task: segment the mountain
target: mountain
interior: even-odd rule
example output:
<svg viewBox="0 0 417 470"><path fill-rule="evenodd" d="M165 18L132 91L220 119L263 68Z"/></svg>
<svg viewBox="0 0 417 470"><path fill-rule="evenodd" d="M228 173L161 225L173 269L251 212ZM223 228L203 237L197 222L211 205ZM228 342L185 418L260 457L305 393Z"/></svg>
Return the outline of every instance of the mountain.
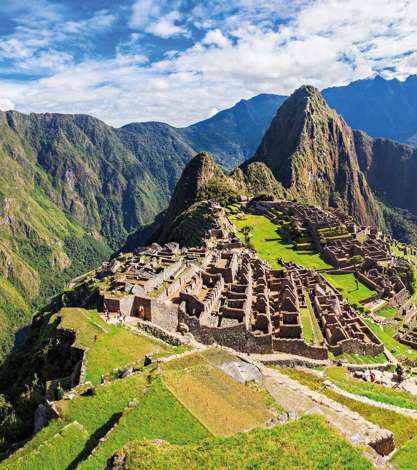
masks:
<svg viewBox="0 0 417 470"><path fill-rule="evenodd" d="M378 76L368 79L355 81L345 86L329 87L320 92L330 107L334 108L343 118L350 127L363 130L373 137L384 137L417 146L417 76L410 76L404 82L397 79L388 80ZM261 94L247 100L242 100L232 107L222 111L210 118L182 129L177 129L196 151L206 151L213 155L223 168L230 170L252 156L275 115L278 108L285 100L286 96L271 94Z"/></svg>
<svg viewBox="0 0 417 470"><path fill-rule="evenodd" d="M181 130L193 147L199 151L206 151L213 155L223 168L230 170L252 156L254 151L259 143L261 137L265 132L278 108L287 97L271 94L260 94L248 100L241 100L231 108L221 111L212 117Z"/></svg>
<svg viewBox="0 0 417 470"><path fill-rule="evenodd" d="M163 228L160 241L176 241L188 246L200 245L208 229L221 226L224 221L220 220L216 212L208 201L213 200L223 205L239 200L239 196L232 178L226 176L222 170L208 153L200 153L193 158L184 169L172 196L171 201L164 218Z"/></svg>
<svg viewBox="0 0 417 470"><path fill-rule="evenodd" d="M327 103L317 89L310 86L304 86L297 90L282 104L253 157L232 173L235 178L249 180L252 166L260 162L267 165L281 186L281 191L272 191L278 196L290 197L305 202L323 206L336 206L354 216L361 223L379 225L396 238L406 243L417 244L417 192L414 180L417 168L417 150L411 146L383 138L373 138L363 131L352 130L346 123ZM269 182L267 176L259 179Z"/></svg>
<svg viewBox="0 0 417 470"><path fill-rule="evenodd" d="M258 136L269 125L269 116L284 98L277 96L261 95L251 100L243 100L231 109L221 112L212 118L185 129L178 129L160 122L134 123L116 129L95 118L85 115L39 114L26 115L14 111L0 112L0 147L2 167L0 195L0 355L10 349L14 331L27 323L34 310L62 288L69 279L101 262L112 251L119 249L132 232L153 222L155 216L168 206L170 196L187 161L200 150L214 150L220 165L229 170L249 156L256 145Z"/></svg>
<svg viewBox="0 0 417 470"><path fill-rule="evenodd" d="M399 239L407 243L417 244L417 190L414 176L417 170L417 149L388 139L374 139L362 131L354 131L354 141L360 167L374 193L385 206L384 213L385 222L389 231Z"/></svg>
<svg viewBox="0 0 417 470"><path fill-rule="evenodd" d="M147 244L155 239L161 242L174 241L186 246L200 246L208 230L214 228L226 227L229 223L216 208L215 202L223 206L240 201L241 196L256 196L264 193L278 197L285 197L285 192L281 184L277 182L269 168L263 162L255 162L247 166L245 173L238 167L228 177L208 152L201 152L191 159L185 167L173 193L168 209L159 214L154 223L147 227L139 229L136 233L129 238L122 251L128 251L139 245Z"/></svg>
<svg viewBox="0 0 417 470"><path fill-rule="evenodd" d="M417 132L417 76L413 75L402 81L397 79L387 80L379 76L368 79L355 81L345 86L328 88L322 91L322 95L330 106L337 110L351 127L363 130L374 137L384 137L406 143L415 143Z"/></svg>
<svg viewBox="0 0 417 470"><path fill-rule="evenodd" d="M393 207L400 207L417 214L417 188L415 182L415 176L417 173L417 149L388 139L374 139L362 131L354 131L355 146L358 156L359 164L369 184L372 188L375 194L386 204Z"/></svg>
<svg viewBox="0 0 417 470"><path fill-rule="evenodd" d="M341 117L328 106L318 90L310 86L303 86L294 92L279 109L256 152L252 160L265 163L271 170L276 179L281 183L291 197L301 201L317 205L339 207L352 215L363 224L379 224L381 220L380 210L359 167L355 150L353 133ZM244 173L247 163L242 166Z"/></svg>
<svg viewBox="0 0 417 470"><path fill-rule="evenodd" d="M0 159L2 168L0 178L0 356L12 346L13 332L26 324L35 310L63 287L69 280L99 264L124 243L127 235L139 226L152 222L156 214L166 207L171 193L183 167L195 152L169 125L151 123L139 125L134 132L128 129L115 129L92 117L79 115L39 114L26 115L12 111L0 113Z"/></svg>

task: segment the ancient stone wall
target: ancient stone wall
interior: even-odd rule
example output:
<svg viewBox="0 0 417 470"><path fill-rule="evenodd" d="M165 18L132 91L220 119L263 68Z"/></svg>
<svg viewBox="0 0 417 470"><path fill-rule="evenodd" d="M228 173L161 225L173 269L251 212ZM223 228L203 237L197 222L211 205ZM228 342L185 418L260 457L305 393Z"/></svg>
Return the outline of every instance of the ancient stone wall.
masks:
<svg viewBox="0 0 417 470"><path fill-rule="evenodd" d="M198 318L189 316L185 311L185 305L182 304L179 309L179 324L185 324L196 340L204 344L220 344L218 345L229 347L241 352L256 353L272 353L272 335L263 335L255 336L246 330L245 324L241 323L230 327L211 327L200 324Z"/></svg>
<svg viewBox="0 0 417 470"><path fill-rule="evenodd" d="M334 347L329 345L329 349L335 354L339 354L343 353L363 355L375 356L383 352L384 346L379 341L374 343L366 342L353 338L349 338L341 341Z"/></svg>
<svg viewBox="0 0 417 470"><path fill-rule="evenodd" d="M370 279L364 274L359 271L356 272L356 277L368 287L371 289L375 290L378 292L382 289L374 282Z"/></svg>
<svg viewBox="0 0 417 470"><path fill-rule="evenodd" d="M405 288L402 289L388 300L387 307L395 307L393 308L399 307L406 303L410 300L410 296L408 290Z"/></svg>
<svg viewBox="0 0 417 470"><path fill-rule="evenodd" d="M182 338L180 335L172 333L150 322L142 320L138 320L138 326L145 331L149 333L163 341L169 344L176 346L188 343L188 341L186 338Z"/></svg>
<svg viewBox="0 0 417 470"><path fill-rule="evenodd" d="M283 352L290 354L304 356L313 359L324 360L328 358L328 353L327 348L323 347L307 345L303 340L299 339L273 338L272 341L272 347L274 351Z"/></svg>

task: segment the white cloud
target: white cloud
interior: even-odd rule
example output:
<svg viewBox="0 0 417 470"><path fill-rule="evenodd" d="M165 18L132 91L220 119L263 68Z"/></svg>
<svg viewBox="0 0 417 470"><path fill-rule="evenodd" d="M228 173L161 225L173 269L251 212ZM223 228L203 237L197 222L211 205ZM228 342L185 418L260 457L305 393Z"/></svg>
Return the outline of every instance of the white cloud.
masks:
<svg viewBox="0 0 417 470"><path fill-rule="evenodd" d="M15 109L15 105L10 99L6 98L4 98L0 96L0 111L6 111Z"/></svg>
<svg viewBox="0 0 417 470"><path fill-rule="evenodd" d="M157 0L136 0L132 8L132 14L129 25L133 28L144 29L161 14L162 8L164 3Z"/></svg>
<svg viewBox="0 0 417 470"><path fill-rule="evenodd" d="M131 28L146 32L165 39L175 36L189 34L184 25L179 24L180 20L183 20L183 15L181 15L177 8L180 5L181 1L157 0L136 0L132 8L132 14L129 23Z"/></svg>
<svg viewBox="0 0 417 470"><path fill-rule="evenodd" d="M118 49L119 54L110 59L94 60L87 58L79 61L57 54L48 66L55 71L49 77L31 81L0 81L0 95L10 100L22 111L77 112L92 114L114 125L121 125L131 121L160 120L176 125L185 125L207 117L215 109L222 109L241 99L263 92L288 94L303 83L309 83L321 88L367 77L378 72L389 78L394 77L402 78L417 72L417 46L414 33L417 29L417 10L410 0L368 0L325 0L292 2L288 0L235 0L229 3L218 0L199 4L185 18L178 2L160 2L140 0L135 3L130 22L132 33L131 43ZM143 41L144 32L152 29L162 37L180 33L175 28L190 29L191 25L201 28L201 39L186 50L168 52L163 59L152 62L143 55L137 44ZM16 62L29 71L41 65L37 42L47 51L59 31L44 30L35 36L21 34L0 43L0 54L15 55ZM156 25L170 14L165 27L158 30ZM38 63L31 64L32 56L37 57Z"/></svg>
<svg viewBox="0 0 417 470"><path fill-rule="evenodd" d="M88 38L111 27L116 19L115 15L111 14L106 10L97 11L90 17L80 21L68 21L54 8L44 1L38 3L44 7L39 9L31 4L25 12L19 0L11 11L17 13L16 21L18 25L12 34L1 37L0 46L0 61L12 61L14 66L2 66L1 71L35 74L48 73L55 73L72 64L74 60L72 53L66 50L71 41L77 40L77 47L83 48Z"/></svg>
<svg viewBox="0 0 417 470"><path fill-rule="evenodd" d="M153 35L161 37L165 39L175 36L187 34L187 30L176 23L182 18L178 11L174 11L169 13L150 25L146 28L146 32L153 34Z"/></svg>
<svg viewBox="0 0 417 470"><path fill-rule="evenodd" d="M228 46L230 42L223 34L219 29L215 29L207 32L205 36L202 41L203 44L212 45L214 45L220 47L220 48Z"/></svg>
<svg viewBox="0 0 417 470"><path fill-rule="evenodd" d="M81 21L67 21L60 25L60 29L63 31L71 34L84 33L92 34L98 31L107 29L112 26L112 25L116 19L115 15L111 14L106 10L100 10L90 17L85 20Z"/></svg>

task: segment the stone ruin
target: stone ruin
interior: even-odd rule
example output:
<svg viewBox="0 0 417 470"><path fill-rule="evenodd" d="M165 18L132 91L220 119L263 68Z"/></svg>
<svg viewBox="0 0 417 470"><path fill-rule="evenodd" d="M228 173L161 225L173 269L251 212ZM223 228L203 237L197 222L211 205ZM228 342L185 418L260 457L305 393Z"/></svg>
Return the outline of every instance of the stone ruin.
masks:
<svg viewBox="0 0 417 470"><path fill-rule="evenodd" d="M391 248L396 242L382 234L376 227L369 227L356 225L351 217L338 210L327 210L320 208L288 201L259 201L254 206L254 211L272 218L276 217L277 211L293 224L302 239L311 241L311 248L318 252L322 258L341 273L354 273L355 277L378 294L365 300L361 303L385 301L385 306L398 308L403 315L412 310L415 316L417 309L414 303L410 301L409 287L404 284L404 276L410 268L409 262L392 254ZM404 254L416 252L412 247L404 247ZM359 259L363 262L354 266L354 262ZM310 249L304 242L303 249Z"/></svg>
<svg viewBox="0 0 417 470"><path fill-rule="evenodd" d="M375 356L383 351L383 345L357 314L354 308L327 281L318 271L311 270L280 260L282 269L271 269L250 249L244 247L234 232L218 228L209 231L201 248L181 248L175 243L138 248L134 253L120 258L110 266L105 265L97 277L102 278L105 285L101 292L104 311L109 315L137 317L167 332L189 334L202 343L223 345L246 353L265 353L282 352L325 360L330 352L336 355L350 353ZM289 202L264 202L255 210L264 211L274 207L290 218L301 234L308 233L313 243L324 253L337 241L338 251L333 252L338 262L360 253L366 257L360 269L355 272L358 279L377 291L377 298L386 298L409 315L415 314L415 307L400 275L406 267L400 259L387 254L388 243L375 230L356 226L350 218L337 211L329 211ZM302 317L306 312L310 315L315 338L306 340ZM404 335L404 341L416 341L416 330L408 329Z"/></svg>
<svg viewBox="0 0 417 470"><path fill-rule="evenodd" d="M352 258L356 256L372 259L376 261L389 261L392 257L388 243L384 235L374 227L358 226L351 217L338 210L326 210L318 207L287 201L260 201L255 204L255 212L267 214L274 209L290 217L294 225L301 234L305 234L311 241L312 245L325 261L337 268L344 268L352 265Z"/></svg>
<svg viewBox="0 0 417 470"><path fill-rule="evenodd" d="M255 353L284 352L319 359L327 359L329 350L335 353L354 352L361 354L377 354L384 348L357 316L352 308L331 287L320 274L297 266L283 263L283 269L271 269L251 250L245 248L232 237L219 238L217 232L203 248L180 249L177 244L157 245L139 249L125 260L119 273L111 274L113 290L103 293L103 310L109 314L138 317L168 331L178 331L191 334L202 343L223 345L242 352ZM324 338L321 344L308 344L305 340L300 311L308 308L307 296L312 299L311 315L315 316Z"/></svg>

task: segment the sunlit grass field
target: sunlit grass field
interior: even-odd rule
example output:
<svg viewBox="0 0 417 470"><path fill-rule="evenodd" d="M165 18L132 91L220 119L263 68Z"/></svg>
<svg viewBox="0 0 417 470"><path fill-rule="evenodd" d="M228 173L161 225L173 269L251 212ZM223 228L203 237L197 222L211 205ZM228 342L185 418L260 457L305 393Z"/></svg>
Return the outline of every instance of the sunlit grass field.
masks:
<svg viewBox="0 0 417 470"><path fill-rule="evenodd" d="M95 311L90 311L79 308L63 308L61 312L61 327L76 330L76 345L88 349L87 358L87 379L94 384L100 383L101 377L104 373L109 373L115 368L122 368L131 365L142 365L145 354L149 353L156 354L173 353L173 349L144 335L137 334L122 326L105 323Z"/></svg>
<svg viewBox="0 0 417 470"><path fill-rule="evenodd" d="M366 470L374 467L362 456L359 450L352 447L336 432L327 426L324 419L317 416L305 416L296 421L269 429L256 430L248 433L240 433L232 437L209 439L197 444L182 446L174 446L163 443L158 445L148 442L138 442L129 444L125 450L127 454L125 469L146 469L159 470L171 468L192 470L225 468L230 469L264 469L271 468L280 470L299 469L319 470L324 469L340 470L345 469Z"/></svg>
<svg viewBox="0 0 417 470"><path fill-rule="evenodd" d="M282 258L288 262L293 262L304 266L308 268L321 269L330 268L331 266L321 259L320 254L307 251L295 250L292 244L283 240L277 231L279 227L269 219L262 215L242 214L238 217L234 214L229 216L232 223L238 228L240 238L244 241L244 236L240 231L246 226L250 226L252 235L251 241L259 256L267 262L274 268L279 267L278 258Z"/></svg>
<svg viewBox="0 0 417 470"><path fill-rule="evenodd" d="M374 290L369 289L366 285L359 281L356 285L356 279L353 273L343 274L323 273L324 276L332 286L339 290L344 297L352 304L360 304L360 302L376 294Z"/></svg>
<svg viewBox="0 0 417 470"><path fill-rule="evenodd" d="M197 358L193 355L181 360L177 367L173 363L163 372L164 381L180 402L214 434L224 436L229 435L263 425L272 415L262 395L254 390L236 381L218 369L209 364L203 357Z"/></svg>

